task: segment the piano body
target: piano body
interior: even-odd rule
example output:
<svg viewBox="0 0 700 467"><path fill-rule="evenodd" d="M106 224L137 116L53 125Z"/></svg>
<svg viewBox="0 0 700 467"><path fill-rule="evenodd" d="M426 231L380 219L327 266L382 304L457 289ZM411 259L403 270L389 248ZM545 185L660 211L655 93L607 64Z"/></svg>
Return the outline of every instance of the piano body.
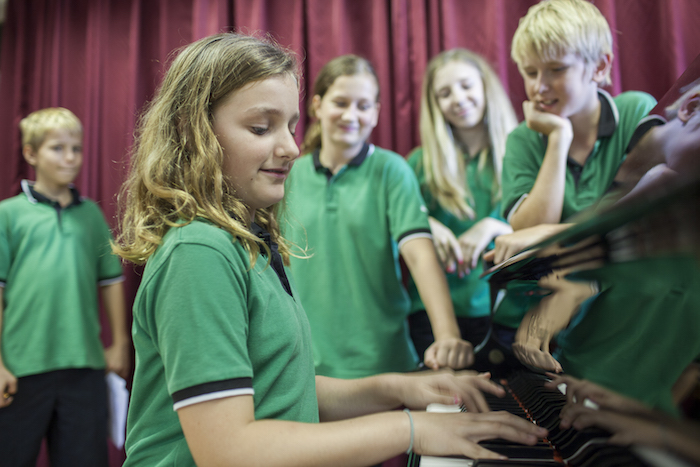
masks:
<svg viewBox="0 0 700 467"><path fill-rule="evenodd" d="M700 196L700 184L694 181L674 187L666 192L630 205L612 209L587 220L487 271L492 291L492 303L498 302L499 292L509 284L520 281L532 283L558 269L580 268L596 271L590 264L609 265L657 255L687 255L699 260ZM481 444L510 458L507 460L472 460L464 458L443 458L412 456L409 460L409 467L465 467L526 466L530 467L568 465L576 467L659 467L690 466L687 462L664 452L639 446L627 448L606 443L610 434L602 430L592 428L579 431L572 428L564 430L559 428L559 412L566 402L565 394L544 388L547 377L537 372L518 370L498 381L507 389L507 396L502 399L486 395L492 410L504 410L528 419L549 430L549 436L533 447L506 443L501 440L485 441ZM483 343L475 347L483 350L489 346Z"/></svg>

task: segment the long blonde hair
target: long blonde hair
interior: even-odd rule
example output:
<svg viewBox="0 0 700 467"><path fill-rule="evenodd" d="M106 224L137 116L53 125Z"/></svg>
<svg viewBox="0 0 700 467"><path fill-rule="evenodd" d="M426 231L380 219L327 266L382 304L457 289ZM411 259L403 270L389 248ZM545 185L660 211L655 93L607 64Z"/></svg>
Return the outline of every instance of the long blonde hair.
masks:
<svg viewBox="0 0 700 467"><path fill-rule="evenodd" d="M487 157L488 149L481 152L479 165L480 171L487 164L492 164L494 175L494 201L500 199L500 183L502 164L507 136L517 125L517 119L511 103L497 76L489 64L478 54L462 48L455 48L438 54L428 64L425 72L422 86L420 124L421 143L423 150L422 163L428 189L441 207L461 219L475 217L471 191L465 180L465 164L462 150L455 140L451 126L445 119L439 107L433 86L436 72L450 62L461 62L474 66L480 74L483 84L485 100L484 125L488 134L489 148L492 156L489 161Z"/></svg>
<svg viewBox="0 0 700 467"><path fill-rule="evenodd" d="M204 38L185 47L173 61L155 97L140 120L128 178L123 185L119 198L122 210L121 229L112 250L121 257L136 264L143 264L153 254L168 230L191 222L197 217L202 217L232 234L248 251L253 265L262 248L269 254L267 246L250 231L250 218L247 208L238 197L222 171L224 154L212 127L212 109L219 102L249 83L288 73L298 79L298 64L294 55L269 40L229 33ZM256 211L255 222L269 231L285 261L288 262L288 246L281 237L276 217L278 205Z"/></svg>

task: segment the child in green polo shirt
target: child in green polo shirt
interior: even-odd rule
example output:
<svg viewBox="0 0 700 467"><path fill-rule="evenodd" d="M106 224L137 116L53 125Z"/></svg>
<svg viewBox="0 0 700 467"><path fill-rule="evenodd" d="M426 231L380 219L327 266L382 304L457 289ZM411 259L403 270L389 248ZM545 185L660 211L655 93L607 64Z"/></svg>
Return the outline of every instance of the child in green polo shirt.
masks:
<svg viewBox="0 0 700 467"><path fill-rule="evenodd" d="M672 395L674 386L687 367L700 356L700 268L698 264L696 231L690 220L696 213L696 196L688 189L673 193L674 186L696 187L700 172L697 155L700 148L700 86L695 86L669 108L670 121L649 131L633 151L642 161L664 159L666 164L657 166L644 176L630 193L610 208L577 223L548 242L550 250L541 250L540 257L564 253L587 241L602 249L590 256L597 260L581 266L582 261L567 257L559 262L571 265L559 267L538 282L547 295L529 311L520 327L514 346L522 360L546 370L563 371L572 376L587 379L669 413L678 413ZM556 336L557 349L550 355L550 342Z"/></svg>
<svg viewBox="0 0 700 467"><path fill-rule="evenodd" d="M365 59L351 54L333 58L323 67L315 81L309 113L318 119L308 130L303 151L308 153L297 162L288 183L286 236L305 251L292 258L292 270L312 327L316 368L318 374L346 378L362 377L389 371L409 371L417 368L418 360L410 338L406 319L410 310L410 300L402 280L399 254L403 257L425 306L436 340L420 357L430 367L464 368L473 362L472 344L461 339L446 281L433 246L425 206L415 177L403 158L395 153L368 143L368 139L377 122L379 110L378 81L372 65Z"/></svg>
<svg viewBox="0 0 700 467"><path fill-rule="evenodd" d="M508 136L503 166L503 188L502 211L514 230L545 224L557 224L598 201L611 185L638 124L655 105L654 97L642 92L625 92L613 98L599 87L609 84L612 61L612 35L607 21L594 5L584 0L546 0L531 7L526 16L522 18L513 38L511 53L524 80L528 100L523 103L525 121Z"/></svg>
<svg viewBox="0 0 700 467"><path fill-rule="evenodd" d="M107 466L107 402L105 369L126 378L129 370L130 350L122 287L122 271L119 259L110 252L111 233L99 208L93 201L81 197L72 184L83 164L82 126L76 115L64 108L46 108L32 113L20 122L23 156L35 170L36 182L22 181L22 193L0 203L0 392L0 462L4 465L33 465L38 457L43 438L46 437L50 461L56 465ZM104 350L100 338L100 322L98 310L98 288L112 329L112 346Z"/></svg>
<svg viewBox="0 0 700 467"><path fill-rule="evenodd" d="M484 58L468 50L457 48L440 53L427 64L422 86L420 128L422 145L408 156L408 162L416 174L428 212L433 241L446 274L462 337L476 345L486 337L490 324L490 303L488 283L478 278L484 269L480 256L495 237L513 231L500 216L500 175L507 134L518 124L509 99L494 71ZM433 337L424 307L413 281L408 284L412 305L409 319L412 339L420 355L432 343ZM477 356L477 369L489 364Z"/></svg>
<svg viewBox="0 0 700 467"><path fill-rule="evenodd" d="M417 375L388 374L350 381L315 376L309 324L299 294L286 272L290 247L280 233L278 209L285 196L284 182L300 152L293 137L299 117L299 73L295 56L273 44L251 37L228 33L207 37L185 47L174 60L142 120L125 187L121 235L113 248L123 257L145 267L134 305L132 334L137 358L127 425L126 466L254 465L279 466L372 465L414 448L421 453L452 454L491 458L500 457L476 444L478 440L501 437L530 444L547 431L507 413L474 413L488 410L480 389L501 395L505 392L482 376L448 373ZM473 413L381 412L403 406L422 410L431 402L453 403L464 399Z"/></svg>

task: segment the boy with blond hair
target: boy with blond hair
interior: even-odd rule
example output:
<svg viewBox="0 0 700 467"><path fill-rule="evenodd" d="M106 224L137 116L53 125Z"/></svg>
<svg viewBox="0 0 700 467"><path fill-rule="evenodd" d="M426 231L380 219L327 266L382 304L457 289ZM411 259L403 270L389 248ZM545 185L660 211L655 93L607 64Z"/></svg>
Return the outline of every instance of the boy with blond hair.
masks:
<svg viewBox="0 0 700 467"><path fill-rule="evenodd" d="M625 92L614 98L599 87L609 85L612 60L612 35L607 21L594 5L584 0L546 0L532 7L521 20L513 38L511 54L523 77L528 100L523 103L525 121L509 135L503 166L503 213L515 230L543 224L557 224L598 201L612 185L616 173L628 150L628 146L638 126L640 131L646 130L640 122L655 105L655 99L646 93L634 91Z"/></svg>
<svg viewBox="0 0 700 467"><path fill-rule="evenodd" d="M72 184L82 166L82 124L73 113L63 108L47 108L32 113L20 122L23 157L35 168L36 182L22 181L22 194L0 202L0 436L0 455L3 465L35 465L42 440L45 436L52 465L107 465L107 409L105 369L126 377L129 369L129 340L125 315L121 265L110 249L111 232L99 208L94 202L81 197ZM104 351L101 343L98 310L98 285L112 332L112 345Z"/></svg>

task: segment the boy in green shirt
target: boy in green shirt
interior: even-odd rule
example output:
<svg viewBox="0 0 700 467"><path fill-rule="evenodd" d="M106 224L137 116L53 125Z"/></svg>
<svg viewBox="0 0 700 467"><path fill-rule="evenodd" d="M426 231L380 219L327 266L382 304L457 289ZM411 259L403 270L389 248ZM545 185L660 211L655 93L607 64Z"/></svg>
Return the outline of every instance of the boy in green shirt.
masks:
<svg viewBox="0 0 700 467"><path fill-rule="evenodd" d="M643 92L625 92L614 98L598 87L609 84L612 61L612 35L607 21L593 4L583 0L548 0L531 7L526 16L522 18L513 38L511 54L523 77L528 100L523 103L525 121L508 136L503 166L503 213L515 230L543 224L556 224L596 202L610 187L638 124L656 104L653 97Z"/></svg>
<svg viewBox="0 0 700 467"><path fill-rule="evenodd" d="M100 210L95 203L80 196L72 184L82 165L82 125L74 113L62 108L49 108L34 112L21 121L23 155L36 172L36 182L22 181L23 193L0 203L0 388L3 394L0 400L0 460L8 465L29 465L36 462L43 437L47 437L49 456L54 465L107 465L107 405L105 368L126 378L129 368L129 343L122 286L123 277L120 262L110 251L111 233ZM98 285L112 330L112 346L104 350L101 343L98 309Z"/></svg>

